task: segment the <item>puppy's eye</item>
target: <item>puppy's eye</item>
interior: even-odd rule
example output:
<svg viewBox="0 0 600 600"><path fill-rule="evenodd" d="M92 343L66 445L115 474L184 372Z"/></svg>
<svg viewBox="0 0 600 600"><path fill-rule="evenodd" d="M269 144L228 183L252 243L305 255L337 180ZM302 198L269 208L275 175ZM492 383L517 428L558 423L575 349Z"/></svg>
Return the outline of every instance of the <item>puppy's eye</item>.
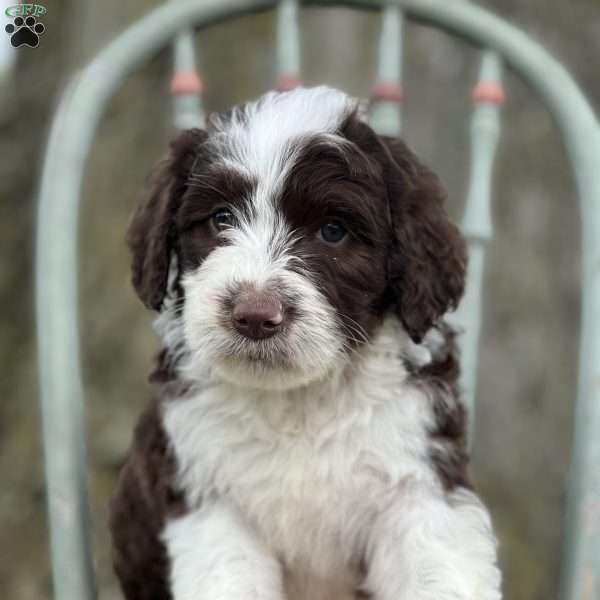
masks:
<svg viewBox="0 0 600 600"><path fill-rule="evenodd" d="M212 215L211 220L213 225L217 231L221 231L235 224L235 218L232 212L228 209L223 208L218 210Z"/></svg>
<svg viewBox="0 0 600 600"><path fill-rule="evenodd" d="M323 225L319 231L319 237L328 244L339 244L347 237L347 229L340 223L336 221L332 221Z"/></svg>

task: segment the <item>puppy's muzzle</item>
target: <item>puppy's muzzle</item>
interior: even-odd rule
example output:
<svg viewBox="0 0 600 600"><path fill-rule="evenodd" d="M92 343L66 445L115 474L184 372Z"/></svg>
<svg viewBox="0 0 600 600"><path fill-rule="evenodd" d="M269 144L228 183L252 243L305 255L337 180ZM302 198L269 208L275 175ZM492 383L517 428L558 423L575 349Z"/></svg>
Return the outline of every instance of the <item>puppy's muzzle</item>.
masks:
<svg viewBox="0 0 600 600"><path fill-rule="evenodd" d="M232 308L232 320L234 328L244 337L255 340L265 339L276 335L284 326L284 313L281 301L274 295L252 289L245 289L236 299Z"/></svg>

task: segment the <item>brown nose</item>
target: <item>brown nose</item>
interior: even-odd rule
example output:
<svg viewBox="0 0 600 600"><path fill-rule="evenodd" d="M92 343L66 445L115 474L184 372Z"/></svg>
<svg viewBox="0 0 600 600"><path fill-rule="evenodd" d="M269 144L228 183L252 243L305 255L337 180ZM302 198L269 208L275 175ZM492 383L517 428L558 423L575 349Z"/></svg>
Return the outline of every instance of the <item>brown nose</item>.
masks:
<svg viewBox="0 0 600 600"><path fill-rule="evenodd" d="M275 335L282 327L284 321L283 316L281 302L271 295L251 290L243 292L234 305L232 313L233 324L236 330L246 337L253 339L263 339Z"/></svg>

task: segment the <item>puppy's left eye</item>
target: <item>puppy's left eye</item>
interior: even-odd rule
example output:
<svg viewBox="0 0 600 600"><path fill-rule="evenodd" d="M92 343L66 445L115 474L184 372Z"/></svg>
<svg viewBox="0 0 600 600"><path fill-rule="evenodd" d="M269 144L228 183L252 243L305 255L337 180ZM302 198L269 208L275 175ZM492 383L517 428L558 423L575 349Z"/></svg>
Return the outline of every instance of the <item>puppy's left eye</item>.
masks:
<svg viewBox="0 0 600 600"><path fill-rule="evenodd" d="M233 214L229 209L224 208L218 210L212 215L211 220L213 225L217 231L221 231L235 224L235 218Z"/></svg>
<svg viewBox="0 0 600 600"><path fill-rule="evenodd" d="M347 230L340 222L332 221L321 226L318 236L328 244L339 244L347 237Z"/></svg>

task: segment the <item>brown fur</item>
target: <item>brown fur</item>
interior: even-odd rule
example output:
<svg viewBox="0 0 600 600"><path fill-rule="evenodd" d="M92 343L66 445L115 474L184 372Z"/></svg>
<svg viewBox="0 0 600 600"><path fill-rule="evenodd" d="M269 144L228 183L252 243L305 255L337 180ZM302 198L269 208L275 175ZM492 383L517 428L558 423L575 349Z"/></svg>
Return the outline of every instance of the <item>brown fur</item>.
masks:
<svg viewBox="0 0 600 600"><path fill-rule="evenodd" d="M304 146L289 175L280 202L281 212L299 238L293 249L293 254L303 259L302 268L308 269L317 285L335 309L343 331L350 347L364 342L382 320L384 313L385 292L387 287L386 258L389 235L385 190L379 165L368 157L355 145L339 148L323 141L317 136L304 142ZM316 237L320 226L329 220L340 220L349 230L348 239L338 246L327 246Z"/></svg>
<svg viewBox="0 0 600 600"><path fill-rule="evenodd" d="M413 379L432 397L434 404L435 426L429 433L434 444L430 452L430 456L437 473L445 488L449 491L458 486L473 489L469 473L469 457L467 447L467 414L463 404L455 401L448 403L448 398L455 399L459 397L458 380L460 371L455 333L447 326L443 325L441 330L445 340L444 351L442 355L413 375Z"/></svg>
<svg viewBox="0 0 600 600"><path fill-rule="evenodd" d="M161 308L166 292L169 267L172 251L177 251L174 219L178 204L187 186L188 177L196 160L199 147L206 138L206 133L198 129L192 129L181 134L171 145L169 154L157 169L153 181L151 193L146 201L140 204L134 212L128 228L127 240L132 256L132 283L139 296L147 307L156 310Z"/></svg>
<svg viewBox="0 0 600 600"><path fill-rule="evenodd" d="M168 582L168 557L160 536L167 518L182 514L185 510L183 494L174 487L175 461L169 449L165 432L162 428L159 403L153 402L142 416L135 430L133 442L114 497L111 504L110 528L113 540L113 563L126 598L138 600L171 600Z"/></svg>
<svg viewBox="0 0 600 600"><path fill-rule="evenodd" d="M464 241L458 229L449 219L444 207L445 194L436 176L420 162L402 141L382 138L390 156L389 170L386 174L392 219L394 226L394 249L391 253L389 270L391 293L395 300L397 314L414 341L418 342L436 321L447 311L456 308L463 294L467 259Z"/></svg>

